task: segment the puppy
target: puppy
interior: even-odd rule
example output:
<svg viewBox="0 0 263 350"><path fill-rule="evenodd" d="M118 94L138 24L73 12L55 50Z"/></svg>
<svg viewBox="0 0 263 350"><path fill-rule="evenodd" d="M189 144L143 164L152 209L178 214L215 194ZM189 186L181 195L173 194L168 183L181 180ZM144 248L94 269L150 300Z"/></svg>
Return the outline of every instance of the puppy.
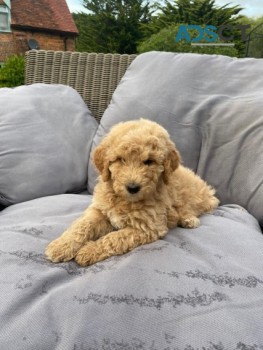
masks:
<svg viewBox="0 0 263 350"><path fill-rule="evenodd" d="M90 265L114 255L123 254L141 245L151 243L165 236L170 228L181 226L187 228L196 228L199 224L199 215L210 212L218 206L219 201L214 195L216 191L189 169L182 166L180 156L175 146L165 129L156 123L145 119L116 124L95 150L93 160L100 174L99 179L94 191L93 202L79 219L74 222L60 237L49 244L46 250L46 256L53 262L69 261L74 258L79 265L84 266Z"/></svg>

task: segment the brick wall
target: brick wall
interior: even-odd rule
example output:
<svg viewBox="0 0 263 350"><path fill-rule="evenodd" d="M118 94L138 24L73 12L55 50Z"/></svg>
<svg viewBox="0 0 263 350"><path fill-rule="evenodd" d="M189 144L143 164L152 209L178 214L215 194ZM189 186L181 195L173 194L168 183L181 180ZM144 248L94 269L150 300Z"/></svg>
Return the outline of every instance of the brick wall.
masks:
<svg viewBox="0 0 263 350"><path fill-rule="evenodd" d="M30 39L35 39L39 43L40 49L48 50L63 51L75 51L75 39L71 37L66 38L65 36L56 34L35 32L27 31L12 30L12 33L0 33L0 63L6 60L8 56L15 54L23 54L29 49L27 42Z"/></svg>

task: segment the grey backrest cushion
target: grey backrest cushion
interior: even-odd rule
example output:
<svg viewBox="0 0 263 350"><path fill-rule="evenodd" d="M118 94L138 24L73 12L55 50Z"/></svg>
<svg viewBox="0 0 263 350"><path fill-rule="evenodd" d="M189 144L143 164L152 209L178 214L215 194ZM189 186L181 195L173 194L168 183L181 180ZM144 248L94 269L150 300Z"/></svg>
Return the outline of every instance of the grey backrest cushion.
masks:
<svg viewBox="0 0 263 350"><path fill-rule="evenodd" d="M87 170L91 144L94 135L97 128L97 124L79 94L72 88L61 85L54 85L36 84L29 86L24 86L13 89L0 89L0 204L7 205L49 195L78 192L86 188L87 182Z"/></svg>
<svg viewBox="0 0 263 350"><path fill-rule="evenodd" d="M263 60L250 58L239 59L215 55L181 54L162 52L151 52L138 56L128 69L121 82L114 94L111 103L105 112L93 142L93 148L98 144L103 136L109 131L110 127L118 122L144 117L156 121L166 128L180 151L185 165L193 169L217 189L217 193L222 204L235 203L247 208L263 225L263 211L262 206L263 194ZM95 174L94 167L90 164L89 168L90 188L91 192L95 183Z"/></svg>

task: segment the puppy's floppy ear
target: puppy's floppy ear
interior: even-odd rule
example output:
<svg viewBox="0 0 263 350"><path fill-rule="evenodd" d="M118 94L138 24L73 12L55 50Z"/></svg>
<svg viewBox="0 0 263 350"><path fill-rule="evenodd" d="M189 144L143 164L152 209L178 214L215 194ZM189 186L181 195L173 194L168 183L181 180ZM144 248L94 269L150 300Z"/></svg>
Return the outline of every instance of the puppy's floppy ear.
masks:
<svg viewBox="0 0 263 350"><path fill-rule="evenodd" d="M163 179L165 184L168 184L170 176L174 172L181 162L181 158L180 155L175 146L174 143L169 140L167 143L167 152L166 157L164 161L164 166Z"/></svg>
<svg viewBox="0 0 263 350"><path fill-rule="evenodd" d="M105 182L109 180L111 175L109 169L109 161L106 154L107 147L104 141L102 141L100 145L96 148L93 154L93 161L95 165L99 171L102 177L103 181L105 181Z"/></svg>

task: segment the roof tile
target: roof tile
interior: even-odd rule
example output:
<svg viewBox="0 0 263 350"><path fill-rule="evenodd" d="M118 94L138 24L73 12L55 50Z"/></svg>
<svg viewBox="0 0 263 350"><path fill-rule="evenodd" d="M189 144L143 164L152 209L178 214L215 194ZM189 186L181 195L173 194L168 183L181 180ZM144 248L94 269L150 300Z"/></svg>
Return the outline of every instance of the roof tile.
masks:
<svg viewBox="0 0 263 350"><path fill-rule="evenodd" d="M31 0L11 0L11 25L14 25L24 27L29 27L37 29L43 29L52 30L77 34L78 31L68 7L65 0L37 0L39 1Z"/></svg>

